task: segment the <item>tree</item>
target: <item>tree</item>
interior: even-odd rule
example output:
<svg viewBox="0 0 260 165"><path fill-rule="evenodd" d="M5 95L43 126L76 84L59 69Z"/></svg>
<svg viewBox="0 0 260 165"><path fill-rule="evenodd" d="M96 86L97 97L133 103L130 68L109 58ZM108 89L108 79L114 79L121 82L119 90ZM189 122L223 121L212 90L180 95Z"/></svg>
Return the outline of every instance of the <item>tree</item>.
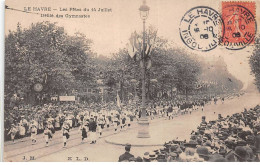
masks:
<svg viewBox="0 0 260 165"><path fill-rule="evenodd" d="M254 74L255 78L255 82L258 89L260 92L260 36L259 34L255 41L255 45L254 50L249 62L250 62L251 70L252 74Z"/></svg>
<svg viewBox="0 0 260 165"><path fill-rule="evenodd" d="M31 25L28 29L23 29L18 22L17 31L10 31L8 35L5 38L5 95L11 95L18 93L27 99L36 94L57 94L69 92L73 89L80 87L85 84L89 84L92 80L93 70L91 64L91 53L90 49L92 41L88 39L84 35L77 33L73 36L68 36L63 27L56 26L56 23L44 22L39 22ZM35 83L39 83L43 84L43 89L40 93L36 93L32 90Z"/></svg>
<svg viewBox="0 0 260 165"><path fill-rule="evenodd" d="M151 27L146 31L146 43L150 43L145 47L149 48L149 55L146 60L151 62L146 64L152 66L150 67L148 66L146 70L146 96L152 98L154 94L151 93L151 88L155 91L161 90L163 92L172 91L174 87L181 91L185 88L186 95L188 91L192 89L197 79L200 70L200 66L198 62L194 59L187 53L182 50L176 48L172 48L167 40L161 37L157 37L157 30ZM129 51L133 51L131 47L120 49L119 52L115 53L110 61L105 68L104 73L106 73L107 81L110 85L112 82L118 84L118 88L120 92L120 97L127 99L126 95L130 90L133 96L134 94L134 90L129 89L131 85L131 79L135 79L141 83L140 60L142 51L141 42L141 33L136 33L137 38L130 37L130 41L134 39L137 43L130 45L137 45L135 51L129 53ZM157 79L158 83L151 87L150 79ZM141 84L139 82L138 95L141 96ZM112 87L116 87L115 85Z"/></svg>

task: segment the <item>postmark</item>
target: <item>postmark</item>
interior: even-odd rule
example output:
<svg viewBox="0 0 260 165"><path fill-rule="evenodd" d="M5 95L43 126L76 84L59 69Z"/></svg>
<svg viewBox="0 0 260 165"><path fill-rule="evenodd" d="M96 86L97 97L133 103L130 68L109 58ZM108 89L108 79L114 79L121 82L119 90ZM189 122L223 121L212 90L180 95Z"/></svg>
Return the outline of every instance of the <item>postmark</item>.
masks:
<svg viewBox="0 0 260 165"><path fill-rule="evenodd" d="M224 23L225 27L225 32L221 45L225 46L227 49L234 50L239 50L244 48L249 45L254 44L255 37L257 26L255 18L255 3L253 2L222 2L222 16Z"/></svg>
<svg viewBox="0 0 260 165"><path fill-rule="evenodd" d="M215 10L209 7L205 6L199 6L193 8L186 12L182 19L180 23L180 29L179 27L180 36L185 45L194 50L203 51L203 52L212 50L212 49L216 48L219 44L220 38L223 36L225 28L221 29L221 27L224 27L223 21L219 13Z"/></svg>

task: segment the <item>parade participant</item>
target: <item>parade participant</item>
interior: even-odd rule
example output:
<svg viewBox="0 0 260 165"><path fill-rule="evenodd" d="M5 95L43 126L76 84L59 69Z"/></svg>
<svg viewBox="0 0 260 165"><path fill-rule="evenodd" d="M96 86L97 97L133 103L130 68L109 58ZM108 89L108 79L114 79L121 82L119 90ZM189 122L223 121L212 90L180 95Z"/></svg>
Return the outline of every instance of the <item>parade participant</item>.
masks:
<svg viewBox="0 0 260 165"><path fill-rule="evenodd" d="M169 121L171 119L173 119L173 114L172 116L173 110L172 105L170 105L167 110L168 116Z"/></svg>
<svg viewBox="0 0 260 165"><path fill-rule="evenodd" d="M84 122L86 123L81 122L79 129L81 133L81 137L82 141L81 143L84 143L84 139L87 138L88 126L88 121Z"/></svg>
<svg viewBox="0 0 260 165"><path fill-rule="evenodd" d="M214 103L216 106L217 102L217 97L214 97Z"/></svg>
<svg viewBox="0 0 260 165"><path fill-rule="evenodd" d="M107 128L111 127L110 126L110 123L109 116L106 116L105 121Z"/></svg>
<svg viewBox="0 0 260 165"><path fill-rule="evenodd" d="M130 158L134 157L134 155L130 154L131 144L126 144L125 147L125 153L121 155L120 154L119 161L120 162L122 162L126 160L127 161L129 161Z"/></svg>
<svg viewBox="0 0 260 165"><path fill-rule="evenodd" d="M24 140L23 138L25 137L26 130L24 126L23 125L19 123L18 125L19 133L19 137L21 140L22 143Z"/></svg>
<svg viewBox="0 0 260 165"><path fill-rule="evenodd" d="M28 125L28 121L26 120L24 115L22 115L21 118L20 122L19 123L19 124L24 126L25 127L29 126Z"/></svg>
<svg viewBox="0 0 260 165"><path fill-rule="evenodd" d="M58 114L55 119L55 128L56 132L58 130L60 130L60 116Z"/></svg>
<svg viewBox="0 0 260 165"><path fill-rule="evenodd" d="M49 135L51 132L46 125L44 128L44 135L43 133L46 144L46 147L48 147L49 143Z"/></svg>
<svg viewBox="0 0 260 165"><path fill-rule="evenodd" d="M130 128L131 124L131 120L129 116L126 116L126 126L127 124L126 129L129 128Z"/></svg>
<svg viewBox="0 0 260 165"><path fill-rule="evenodd" d="M191 115L192 111L191 107L189 110L189 114Z"/></svg>
<svg viewBox="0 0 260 165"><path fill-rule="evenodd" d="M115 116L114 115L113 119L114 133L117 133L118 129L118 124L119 126L118 120L119 119Z"/></svg>
<svg viewBox="0 0 260 165"><path fill-rule="evenodd" d="M121 130L125 130L126 126L126 121L125 123L126 119L124 115L122 115L121 118Z"/></svg>
<svg viewBox="0 0 260 165"><path fill-rule="evenodd" d="M69 125L70 129L71 129L73 125L72 124L72 115L67 113L66 116L65 120Z"/></svg>
<svg viewBox="0 0 260 165"><path fill-rule="evenodd" d="M70 135L69 134L70 128L70 124L66 122L64 123L63 124L62 130L63 138L63 147L65 148L67 145L67 140L69 139Z"/></svg>
<svg viewBox="0 0 260 165"><path fill-rule="evenodd" d="M17 127L13 124L12 123L10 131L8 132L8 136L10 133L11 139L13 142L14 144L14 141L16 134L18 131L16 128Z"/></svg>
<svg viewBox="0 0 260 165"><path fill-rule="evenodd" d="M48 120L47 125L47 126L50 131L49 136L49 140L52 140L53 138L53 136L55 132L55 130L52 123L52 120Z"/></svg>
<svg viewBox="0 0 260 165"><path fill-rule="evenodd" d="M91 116L90 119L89 124L90 138L91 143L89 144L95 144L96 142L96 131L97 125L96 121L95 121L93 116Z"/></svg>
<svg viewBox="0 0 260 165"><path fill-rule="evenodd" d="M204 109L205 103L202 99L200 106L201 106L201 110L203 111Z"/></svg>
<svg viewBox="0 0 260 165"><path fill-rule="evenodd" d="M151 115L151 120L155 119L154 118L155 112L155 108L153 106L151 109L150 117Z"/></svg>
<svg viewBox="0 0 260 165"><path fill-rule="evenodd" d="M32 145L36 144L36 141L37 129L36 125L32 125L31 131L31 135Z"/></svg>
<svg viewBox="0 0 260 165"><path fill-rule="evenodd" d="M99 139L102 135L102 133L103 127L102 129L104 121L103 117L99 117L97 121L97 130L99 135Z"/></svg>

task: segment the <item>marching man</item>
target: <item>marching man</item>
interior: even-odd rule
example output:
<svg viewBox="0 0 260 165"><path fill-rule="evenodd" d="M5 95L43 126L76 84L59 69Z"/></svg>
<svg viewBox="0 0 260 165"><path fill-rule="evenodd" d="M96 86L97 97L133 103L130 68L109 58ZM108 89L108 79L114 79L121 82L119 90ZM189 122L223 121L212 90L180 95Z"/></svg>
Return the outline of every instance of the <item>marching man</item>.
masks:
<svg viewBox="0 0 260 165"><path fill-rule="evenodd" d="M49 137L51 133L51 132L46 125L44 128L44 136L46 144L46 147L48 147L49 143Z"/></svg>
<svg viewBox="0 0 260 165"><path fill-rule="evenodd" d="M13 124L12 123L10 131L8 132L8 136L10 134L11 135L11 139L13 142L14 143L15 136L18 131L16 128L17 127Z"/></svg>
<svg viewBox="0 0 260 165"><path fill-rule="evenodd" d="M31 130L31 135L32 145L36 144L36 140L37 130L36 125L33 124Z"/></svg>
<svg viewBox="0 0 260 165"><path fill-rule="evenodd" d="M26 131L25 127L21 124L18 124L19 133L20 139L21 137L21 142L25 141L24 140L23 138L24 138Z"/></svg>
<svg viewBox="0 0 260 165"><path fill-rule="evenodd" d="M47 126L50 131L49 136L49 140L52 140L53 136L55 132L55 130L51 121L49 119L47 125Z"/></svg>
<svg viewBox="0 0 260 165"><path fill-rule="evenodd" d="M65 123L67 122L63 123L62 131L63 135L63 140L64 146L63 147L65 148L67 144L67 140L68 140L70 136L69 133L70 127L69 123Z"/></svg>
<svg viewBox="0 0 260 165"><path fill-rule="evenodd" d="M84 123L82 122L79 129L81 131L82 141L81 143L84 143L84 139L87 138L88 126L88 122L87 121Z"/></svg>
<svg viewBox="0 0 260 165"><path fill-rule="evenodd" d="M99 135L99 139L102 135L102 131L103 127L102 129L104 123L104 119L101 117L99 117L97 123L97 127Z"/></svg>
<svg viewBox="0 0 260 165"><path fill-rule="evenodd" d="M129 116L126 116L126 126L127 124L126 129L130 128L131 122L131 120Z"/></svg>
<svg viewBox="0 0 260 165"><path fill-rule="evenodd" d="M58 115L55 119L55 130L60 130L60 116Z"/></svg>
<svg viewBox="0 0 260 165"><path fill-rule="evenodd" d="M115 133L117 133L118 125L118 119L115 115L113 118L114 132Z"/></svg>
<svg viewBox="0 0 260 165"><path fill-rule="evenodd" d="M89 123L90 138L91 142L90 144L95 144L96 142L96 131L97 125L96 120L95 122L93 116L91 116Z"/></svg>
<svg viewBox="0 0 260 165"><path fill-rule="evenodd" d="M106 116L105 121L107 128L109 128L110 124L109 118L110 117Z"/></svg>

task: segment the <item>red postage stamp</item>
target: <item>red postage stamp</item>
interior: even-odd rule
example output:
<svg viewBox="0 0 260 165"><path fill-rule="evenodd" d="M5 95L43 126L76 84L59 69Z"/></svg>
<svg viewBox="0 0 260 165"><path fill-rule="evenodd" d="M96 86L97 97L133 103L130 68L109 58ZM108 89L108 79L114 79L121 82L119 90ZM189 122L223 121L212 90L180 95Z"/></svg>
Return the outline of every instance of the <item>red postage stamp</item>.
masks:
<svg viewBox="0 0 260 165"><path fill-rule="evenodd" d="M221 29L225 31L224 35L222 39L222 45L226 47L227 49L236 50L242 49L251 44L254 44L255 37L257 26L255 16L255 12L256 5L255 7L255 2L248 2L231 1L227 2L222 2L222 18L224 23Z"/></svg>

